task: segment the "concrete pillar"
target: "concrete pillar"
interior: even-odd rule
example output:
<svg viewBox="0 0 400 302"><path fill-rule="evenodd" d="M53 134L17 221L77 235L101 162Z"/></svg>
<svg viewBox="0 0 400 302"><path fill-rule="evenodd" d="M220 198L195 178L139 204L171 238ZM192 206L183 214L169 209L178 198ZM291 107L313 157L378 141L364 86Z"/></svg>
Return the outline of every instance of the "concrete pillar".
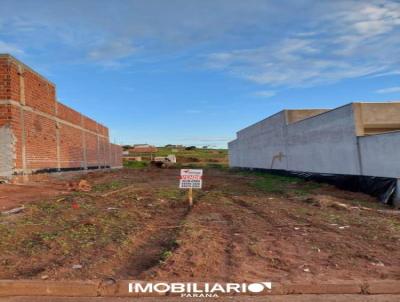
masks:
<svg viewBox="0 0 400 302"><path fill-rule="evenodd" d="M55 130L56 132L56 148L57 166L57 170L60 171L61 171L61 158L60 139L60 123L56 120ZM55 115L58 116L58 102L55 102Z"/></svg>
<svg viewBox="0 0 400 302"><path fill-rule="evenodd" d="M109 140L107 140L108 148L109 152L108 156L109 160L109 166L112 167L112 146Z"/></svg>
<svg viewBox="0 0 400 302"><path fill-rule="evenodd" d="M98 134L97 136L97 155L98 169L102 168L101 167L100 156L100 142Z"/></svg>
<svg viewBox="0 0 400 302"><path fill-rule="evenodd" d="M13 134L11 127L9 125L5 125L0 128L0 180L2 177L7 178L11 178L13 171L15 167L15 142L16 140Z"/></svg>
<svg viewBox="0 0 400 302"><path fill-rule="evenodd" d="M104 156L103 161L103 166L106 167L107 165L106 149L105 141L103 138L102 140L103 156Z"/></svg>
<svg viewBox="0 0 400 302"><path fill-rule="evenodd" d="M81 131L82 135L82 139L83 161L83 166L84 170L86 170L88 169L87 160L86 140L86 133L84 125L84 120L82 114L81 117L81 125L82 129Z"/></svg>
<svg viewBox="0 0 400 302"><path fill-rule="evenodd" d="M56 147L57 165L57 170L60 171L61 171L61 157L60 140L60 124L57 120L56 125Z"/></svg>
<svg viewBox="0 0 400 302"><path fill-rule="evenodd" d="M26 148L26 142L25 123L24 116L25 94L25 86L24 71L24 67L20 64L18 64L19 85L20 101L21 105L20 110L20 116L21 138L21 149L22 169L23 175L27 175L27 169ZM24 179L25 181L25 176Z"/></svg>

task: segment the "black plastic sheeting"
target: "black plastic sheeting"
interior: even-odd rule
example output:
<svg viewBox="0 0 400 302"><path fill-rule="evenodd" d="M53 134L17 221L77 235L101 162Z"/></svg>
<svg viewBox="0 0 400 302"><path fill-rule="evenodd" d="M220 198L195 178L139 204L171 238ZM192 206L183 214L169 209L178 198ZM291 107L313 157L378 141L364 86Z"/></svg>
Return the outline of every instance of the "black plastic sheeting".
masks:
<svg viewBox="0 0 400 302"><path fill-rule="evenodd" d="M348 190L354 192L362 192L378 198L381 203L390 204L395 193L397 180L396 178L376 177L372 176L350 175L333 174L317 173L303 172L269 169L250 169L257 171L262 171L278 175L299 177L300 178L321 183L327 183L335 186L341 189Z"/></svg>

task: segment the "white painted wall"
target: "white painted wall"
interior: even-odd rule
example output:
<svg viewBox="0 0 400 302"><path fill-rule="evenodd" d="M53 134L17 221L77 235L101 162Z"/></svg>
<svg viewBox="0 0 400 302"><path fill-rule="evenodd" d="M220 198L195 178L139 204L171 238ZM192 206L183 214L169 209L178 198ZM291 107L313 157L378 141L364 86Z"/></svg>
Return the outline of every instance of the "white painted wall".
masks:
<svg viewBox="0 0 400 302"><path fill-rule="evenodd" d="M287 164L286 157L282 157L280 161L277 157L274 161L274 156L277 156L279 153L286 154L286 144L285 135L286 127L285 123L284 112L282 111L264 120L242 130L238 132L238 138L229 144L229 149L230 165L236 167L262 168L287 169Z"/></svg>
<svg viewBox="0 0 400 302"><path fill-rule="evenodd" d="M278 169L303 172L328 173L337 174L374 176L398 178L397 184L396 195L394 202L395 206L400 208L400 131L361 137L356 136L353 106L349 104L329 111L286 126L284 110L264 120L238 132L237 139L229 143L229 159L231 167ZM280 153L284 154L281 160L272 158Z"/></svg>
<svg viewBox="0 0 400 302"><path fill-rule="evenodd" d="M375 176L400 178L400 131L361 137L356 137L353 108L352 103L286 126L284 111L278 113L238 132L238 138L229 144L229 158L231 167L240 167L274 169L281 169L294 171L307 172ZM278 158L272 159L281 152L283 156L280 161Z"/></svg>
<svg viewBox="0 0 400 302"><path fill-rule="evenodd" d="M284 110L264 120L238 132L237 139L229 144L230 165L234 167L265 168L270 169L283 169L295 171L343 174L360 174L357 145L357 140L353 115L353 108L350 104L286 126ZM284 157L278 157L280 152Z"/></svg>
<svg viewBox="0 0 400 302"><path fill-rule="evenodd" d="M288 125L288 134L287 138L288 146L288 170L295 171L342 174L360 174L357 145L357 138L355 135L355 127L353 115L353 106L349 104L307 119Z"/></svg>
<svg viewBox="0 0 400 302"><path fill-rule="evenodd" d="M363 175L376 176L400 178L400 131L397 131L388 133L361 137L359 139L360 151Z"/></svg>

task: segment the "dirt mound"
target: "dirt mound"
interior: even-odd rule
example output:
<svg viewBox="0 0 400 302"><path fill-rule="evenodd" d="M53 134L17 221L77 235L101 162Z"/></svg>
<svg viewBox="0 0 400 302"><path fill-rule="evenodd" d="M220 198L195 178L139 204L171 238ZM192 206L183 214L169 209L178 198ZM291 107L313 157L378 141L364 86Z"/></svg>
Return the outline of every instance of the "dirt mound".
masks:
<svg viewBox="0 0 400 302"><path fill-rule="evenodd" d="M67 189L70 191L83 192L90 192L92 189L92 187L87 180L83 179L82 180L76 181L72 181L68 182L67 187Z"/></svg>

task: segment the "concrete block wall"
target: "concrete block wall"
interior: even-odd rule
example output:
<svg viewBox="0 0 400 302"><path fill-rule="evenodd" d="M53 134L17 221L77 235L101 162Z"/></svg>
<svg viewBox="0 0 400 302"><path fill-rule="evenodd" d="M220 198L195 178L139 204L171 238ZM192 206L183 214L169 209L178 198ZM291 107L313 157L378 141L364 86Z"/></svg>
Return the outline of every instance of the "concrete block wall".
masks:
<svg viewBox="0 0 400 302"><path fill-rule="evenodd" d="M274 115L238 132L238 140L236 143L236 148L239 148L240 152L229 152L230 162L243 167L258 168L265 168L286 169L287 167L286 158L277 159L280 153L286 153L286 142L285 137L286 133L285 112L282 111ZM232 143L229 149L230 151L234 149ZM232 158L235 156L239 157L236 159Z"/></svg>
<svg viewBox="0 0 400 302"><path fill-rule="evenodd" d="M122 147L119 145L114 144L110 144L109 146L111 150L110 155L110 165L113 167L121 167L122 165Z"/></svg>
<svg viewBox="0 0 400 302"><path fill-rule="evenodd" d="M287 157L288 163L287 169L293 171L315 172L317 173L350 174L355 175L360 173L358 155L357 138L355 135L355 125L353 115L353 106L350 104L321 114L287 125L287 149L285 153Z"/></svg>
<svg viewBox="0 0 400 302"><path fill-rule="evenodd" d="M359 139L361 165L362 175L371 175L376 176L400 178L400 156L399 152L400 148L400 134L399 130L394 132L391 132L361 137L357 138Z"/></svg>
<svg viewBox="0 0 400 302"><path fill-rule="evenodd" d="M108 128L57 101L55 85L50 82L28 67L11 56L7 55L0 55L0 176L7 177L17 174L27 174L39 171L78 169L84 169L122 166L122 150L120 146L110 144Z"/></svg>
<svg viewBox="0 0 400 302"><path fill-rule="evenodd" d="M242 130L237 133L237 139L229 143L229 151L230 167L281 169L302 172L327 173L349 175L358 175L400 178L400 156L398 151L400 147L400 103L393 102L389 103L353 103L331 110L302 111L300 115L296 111L285 110Z"/></svg>

